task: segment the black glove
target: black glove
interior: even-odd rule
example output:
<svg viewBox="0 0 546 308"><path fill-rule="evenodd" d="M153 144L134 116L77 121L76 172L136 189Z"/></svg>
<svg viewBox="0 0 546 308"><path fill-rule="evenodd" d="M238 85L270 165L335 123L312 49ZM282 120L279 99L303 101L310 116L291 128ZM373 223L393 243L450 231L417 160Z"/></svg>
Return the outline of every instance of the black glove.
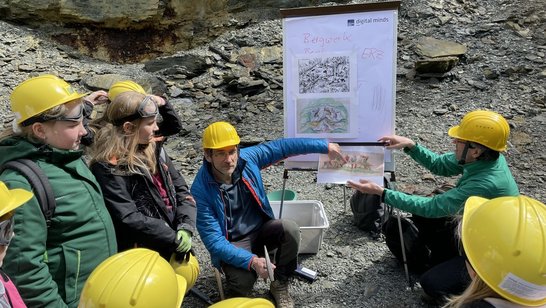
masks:
<svg viewBox="0 0 546 308"><path fill-rule="evenodd" d="M193 249L191 249L186 252L175 252L175 260L180 263L184 262L188 262L190 258L190 254L195 256Z"/></svg>

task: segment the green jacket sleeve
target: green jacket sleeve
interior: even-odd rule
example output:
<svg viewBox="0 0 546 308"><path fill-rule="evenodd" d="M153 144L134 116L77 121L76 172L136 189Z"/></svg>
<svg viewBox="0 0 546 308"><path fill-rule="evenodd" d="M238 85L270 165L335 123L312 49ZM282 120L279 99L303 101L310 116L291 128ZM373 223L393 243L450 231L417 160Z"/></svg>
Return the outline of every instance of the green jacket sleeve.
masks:
<svg viewBox="0 0 546 308"><path fill-rule="evenodd" d="M48 268L46 250L47 229L44 217L40 208L38 201L34 197L16 210L14 231L15 235L8 247L7 253L4 261L3 268L13 281L27 306L30 307L68 307L62 299L58 291L57 285L53 280ZM30 191L30 185L24 179L20 181L10 181L6 184L12 188L22 188Z"/></svg>
<svg viewBox="0 0 546 308"><path fill-rule="evenodd" d="M462 214L466 200L471 196L480 196L488 199L502 196L515 195L519 194L517 186L506 168L506 173L504 168L497 171L490 169L485 169L481 172L477 174L467 173L460 179L456 187L451 189L444 193L430 197L411 195L402 192L386 189L384 199L385 203L402 210L424 217L435 218Z"/></svg>
<svg viewBox="0 0 546 308"><path fill-rule="evenodd" d="M469 192L465 192L465 190L460 188L454 188L444 193L431 197L427 197L407 194L402 192L386 189L384 201L385 203L407 212L425 217L434 218L449 216L462 213L461 211L467 198L470 196Z"/></svg>
<svg viewBox="0 0 546 308"><path fill-rule="evenodd" d="M463 172L463 167L459 165L455 156L453 152L440 155L418 144L417 144L411 149L405 149L404 152L410 155L411 158L424 167L436 175L445 176L452 176L460 174Z"/></svg>

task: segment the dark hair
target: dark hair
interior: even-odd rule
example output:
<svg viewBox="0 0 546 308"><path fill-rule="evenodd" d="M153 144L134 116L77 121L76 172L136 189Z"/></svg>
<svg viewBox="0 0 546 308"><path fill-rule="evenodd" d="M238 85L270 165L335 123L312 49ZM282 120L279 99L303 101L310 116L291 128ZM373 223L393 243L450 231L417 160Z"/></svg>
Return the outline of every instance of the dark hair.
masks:
<svg viewBox="0 0 546 308"><path fill-rule="evenodd" d="M477 160L488 161L494 161L498 159L500 155L500 152L491 149L485 146L478 143L470 142L469 143L469 148L479 148L483 151L477 159Z"/></svg>

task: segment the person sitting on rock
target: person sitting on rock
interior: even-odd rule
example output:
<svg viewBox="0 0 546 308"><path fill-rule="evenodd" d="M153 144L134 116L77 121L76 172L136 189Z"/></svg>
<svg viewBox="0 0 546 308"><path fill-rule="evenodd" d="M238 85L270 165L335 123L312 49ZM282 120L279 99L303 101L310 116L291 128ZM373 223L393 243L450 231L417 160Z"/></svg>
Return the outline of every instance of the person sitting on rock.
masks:
<svg viewBox="0 0 546 308"><path fill-rule="evenodd" d="M453 138L454 152L439 155L410 139L396 135L381 137L378 141L387 143L387 149L401 149L417 162L436 175L445 176L462 175L455 187L441 194L430 197L412 195L382 187L372 182L363 179L358 182L348 180L347 185L364 193L380 195L384 203L413 214L412 218L419 231L419 237L426 245L430 251L430 259L422 261L424 269L430 269L421 276L420 282L425 294L435 300L442 300L446 295L457 294L463 291L470 281L462 257L458 256L458 246L454 231L455 225L452 220L453 216L462 212L465 200L471 196L479 196L489 198L519 195L518 187L510 171L505 158L500 152L505 151L510 131L509 124L500 114L491 111L477 110L466 114L459 124L448 131L449 136Z"/></svg>
<svg viewBox="0 0 546 308"><path fill-rule="evenodd" d="M473 280L466 290L460 295L451 298L445 308L470 307L496 308L521 307L546 307L546 205L535 199L521 195L516 197L502 197L489 200L484 198L476 197L471 197L466 201L464 213L459 228L463 251L468 271Z"/></svg>
<svg viewBox="0 0 546 308"><path fill-rule="evenodd" d="M294 307L294 302L288 291L289 279L296 268L300 237L299 227L294 221L285 219L275 219L273 211L267 198L260 170L289 156L312 153L328 153L331 159L339 158L343 160L339 145L320 139L292 138L275 140L254 146L240 149L240 138L233 126L226 122L215 122L208 126L203 133L202 143L204 154L204 161L195 178L191 191L197 203L197 229L215 267L223 270L226 276L228 295L233 296L248 296L258 276L265 279L269 277L264 254L264 244L269 251L277 249L274 265L274 280L269 286L278 307Z"/></svg>

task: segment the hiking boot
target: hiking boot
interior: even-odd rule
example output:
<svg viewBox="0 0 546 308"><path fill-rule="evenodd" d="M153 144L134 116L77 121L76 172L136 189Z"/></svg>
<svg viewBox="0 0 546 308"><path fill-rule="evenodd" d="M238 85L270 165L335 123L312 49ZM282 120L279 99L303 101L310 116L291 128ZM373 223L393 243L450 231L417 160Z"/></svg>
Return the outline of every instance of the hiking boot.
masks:
<svg viewBox="0 0 546 308"><path fill-rule="evenodd" d="M276 303L277 308L294 308L294 302L288 291L289 284L287 280L276 280L270 283L270 292L274 299Z"/></svg>

